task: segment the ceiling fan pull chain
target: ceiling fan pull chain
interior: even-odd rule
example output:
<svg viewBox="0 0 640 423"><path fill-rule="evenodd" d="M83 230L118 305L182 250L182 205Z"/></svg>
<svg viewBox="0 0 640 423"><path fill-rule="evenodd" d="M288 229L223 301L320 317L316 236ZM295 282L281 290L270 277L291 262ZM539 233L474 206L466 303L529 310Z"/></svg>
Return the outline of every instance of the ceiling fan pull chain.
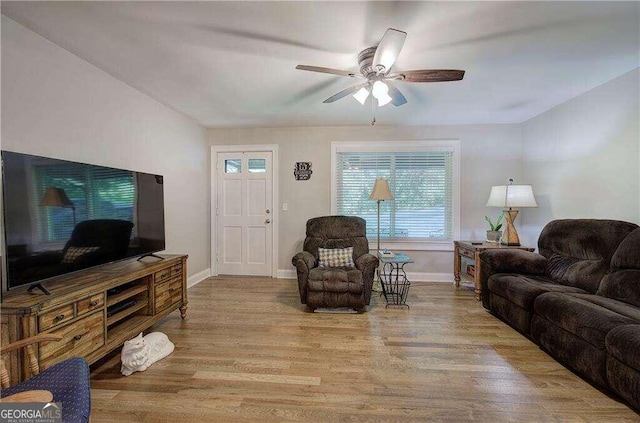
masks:
<svg viewBox="0 0 640 423"><path fill-rule="evenodd" d="M371 115L372 117L371 122L371 126L374 126L376 121L375 116L375 104L376 100L372 95L371 98Z"/></svg>

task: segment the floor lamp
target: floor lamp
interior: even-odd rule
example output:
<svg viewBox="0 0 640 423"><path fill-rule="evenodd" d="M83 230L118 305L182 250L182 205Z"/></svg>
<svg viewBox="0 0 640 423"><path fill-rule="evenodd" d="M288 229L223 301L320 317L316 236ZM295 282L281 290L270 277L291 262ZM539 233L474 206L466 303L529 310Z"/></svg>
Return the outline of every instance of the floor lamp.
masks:
<svg viewBox="0 0 640 423"><path fill-rule="evenodd" d="M376 257L379 257L380 247L380 205L382 201L393 200L393 195L389 187L388 181L383 178L377 178L374 185L373 189L369 197L370 200L377 200L377 244ZM377 284L380 285L380 264L378 267L378 273ZM379 286L375 288L379 288Z"/></svg>
<svg viewBox="0 0 640 423"><path fill-rule="evenodd" d="M500 207L504 209L503 211L507 225L505 232L501 242L503 245L512 246L520 246L519 236L514 225L515 218L517 217L519 211L514 207L537 207L537 205L531 185L513 185L513 179L509 179L509 185L492 186L490 194L486 207Z"/></svg>
<svg viewBox="0 0 640 423"><path fill-rule="evenodd" d="M73 212L73 226L76 227L76 209L74 204L69 198L66 193L64 189L60 188L52 187L47 187L44 194L43 198L40 204L42 206L72 208Z"/></svg>

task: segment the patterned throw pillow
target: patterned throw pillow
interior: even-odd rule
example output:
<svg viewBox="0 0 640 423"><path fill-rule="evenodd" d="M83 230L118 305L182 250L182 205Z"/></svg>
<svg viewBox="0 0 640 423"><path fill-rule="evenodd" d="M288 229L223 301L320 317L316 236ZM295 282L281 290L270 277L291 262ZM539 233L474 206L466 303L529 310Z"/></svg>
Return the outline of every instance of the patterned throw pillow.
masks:
<svg viewBox="0 0 640 423"><path fill-rule="evenodd" d="M101 248L96 246L97 247L69 247L66 252L61 262L67 264L72 264L81 256L88 253L96 251Z"/></svg>
<svg viewBox="0 0 640 423"><path fill-rule="evenodd" d="M318 252L319 254L319 267L355 267L353 259L353 247L348 247L341 249L329 249L319 248Z"/></svg>

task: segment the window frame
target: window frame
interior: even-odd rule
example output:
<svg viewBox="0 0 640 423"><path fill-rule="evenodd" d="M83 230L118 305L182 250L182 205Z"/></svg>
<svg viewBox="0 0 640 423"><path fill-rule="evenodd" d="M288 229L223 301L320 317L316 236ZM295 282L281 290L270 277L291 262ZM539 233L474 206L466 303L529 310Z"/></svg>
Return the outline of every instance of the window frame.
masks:
<svg viewBox="0 0 640 423"><path fill-rule="evenodd" d="M444 151L453 151L452 188L452 213L453 231L451 240L430 240L396 241L386 240L380 242L386 248L404 251L427 250L440 251L453 251L453 241L459 239L460 229L460 141L456 139L439 139L437 140L393 141L377 141L349 142L335 141L331 143L331 184L330 191L331 213L335 215L337 211L337 195L336 190L337 176L336 171L337 153L346 152L407 152L418 151L422 152L429 151L437 152ZM369 240L369 248L374 251L377 246L377 238Z"/></svg>

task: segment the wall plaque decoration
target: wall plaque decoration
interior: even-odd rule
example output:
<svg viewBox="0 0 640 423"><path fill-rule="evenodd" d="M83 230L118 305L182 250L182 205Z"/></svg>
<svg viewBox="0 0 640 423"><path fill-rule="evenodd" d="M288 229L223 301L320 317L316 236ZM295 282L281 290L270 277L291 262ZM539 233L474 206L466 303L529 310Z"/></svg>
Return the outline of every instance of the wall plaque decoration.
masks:
<svg viewBox="0 0 640 423"><path fill-rule="evenodd" d="M301 181L305 181L310 179L312 172L311 167L312 169L312 162L296 162L294 173L295 179Z"/></svg>

